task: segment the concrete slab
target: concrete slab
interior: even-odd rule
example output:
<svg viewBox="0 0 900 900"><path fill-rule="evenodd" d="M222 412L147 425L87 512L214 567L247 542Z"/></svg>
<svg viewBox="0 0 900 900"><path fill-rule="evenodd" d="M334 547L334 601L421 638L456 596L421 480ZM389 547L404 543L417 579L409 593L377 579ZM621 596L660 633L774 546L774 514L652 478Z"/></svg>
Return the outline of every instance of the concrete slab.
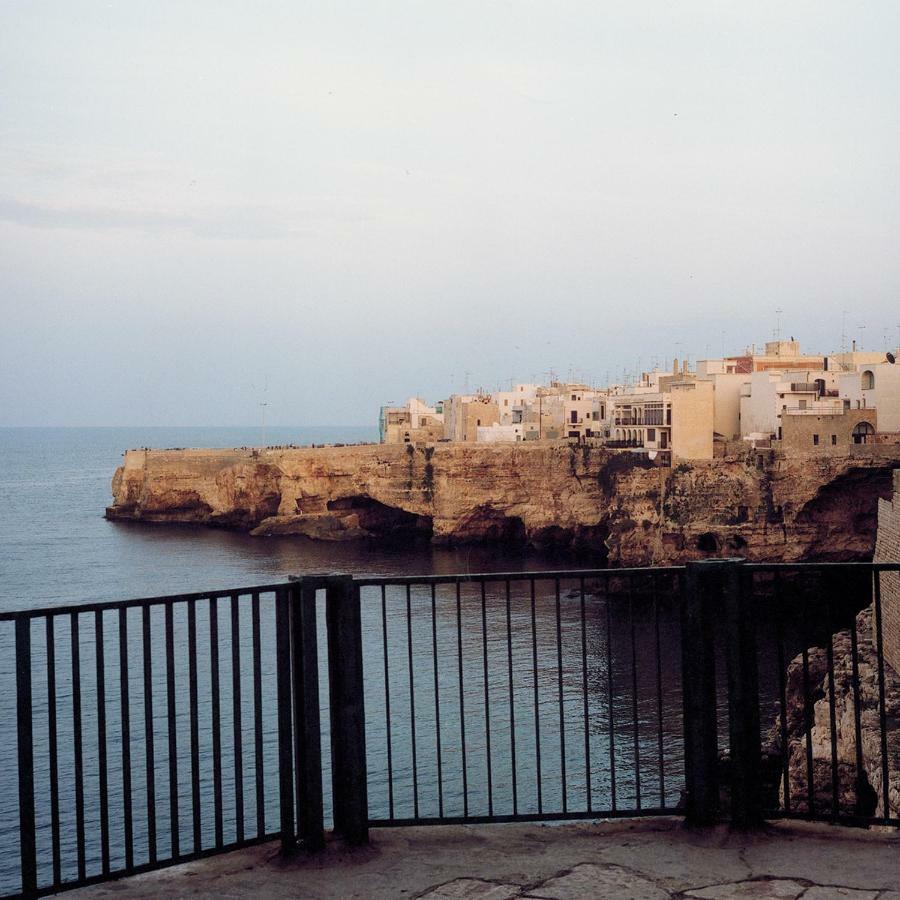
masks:
<svg viewBox="0 0 900 900"><path fill-rule="evenodd" d="M771 900L795 900L807 890L807 885L793 880L779 879L765 879L761 880L745 880L737 882L718 884L701 889L689 891L683 896L700 900Z"/></svg>
<svg viewBox="0 0 900 900"><path fill-rule="evenodd" d="M135 898L275 898L395 900L402 897L441 900L507 900L530 897L545 900L622 897L655 900L681 895L699 898L750 897L868 900L878 894L878 900L900 900L900 840L896 836L804 823L778 824L750 834L732 832L725 826L693 831L674 818L559 825L523 824L372 829L370 846L351 849L332 839L322 853L281 858L277 844L263 845L73 892L68 896Z"/></svg>
<svg viewBox="0 0 900 900"><path fill-rule="evenodd" d="M671 894L643 876L620 866L599 865L586 863L530 889L525 897L543 900L579 900L590 897L601 897L614 900L669 900Z"/></svg>

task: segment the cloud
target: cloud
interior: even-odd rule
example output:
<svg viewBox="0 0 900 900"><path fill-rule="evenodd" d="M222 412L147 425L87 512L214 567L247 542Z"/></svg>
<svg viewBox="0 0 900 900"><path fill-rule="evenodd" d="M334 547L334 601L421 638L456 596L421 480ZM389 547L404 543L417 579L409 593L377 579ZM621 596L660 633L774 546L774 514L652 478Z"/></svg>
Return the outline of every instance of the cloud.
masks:
<svg viewBox="0 0 900 900"><path fill-rule="evenodd" d="M31 228L89 230L122 230L155 233L185 231L199 237L220 240L273 240L294 238L309 232L312 221L333 217L307 213L299 215L269 207L220 208L201 213L173 212L143 208L104 207L83 205L71 206L58 206L18 200L10 197L0 197L0 220Z"/></svg>

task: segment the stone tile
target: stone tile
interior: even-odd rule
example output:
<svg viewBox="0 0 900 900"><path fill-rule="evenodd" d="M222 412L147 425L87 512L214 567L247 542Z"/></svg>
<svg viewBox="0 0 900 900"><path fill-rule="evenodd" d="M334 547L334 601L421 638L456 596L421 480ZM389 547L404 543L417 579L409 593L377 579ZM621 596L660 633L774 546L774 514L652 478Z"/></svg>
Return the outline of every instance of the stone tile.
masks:
<svg viewBox="0 0 900 900"><path fill-rule="evenodd" d="M831 886L823 886L813 885L802 896L802 900L844 900L874 900L879 896L879 892L874 890L862 890L851 888Z"/></svg>
<svg viewBox="0 0 900 900"><path fill-rule="evenodd" d="M458 878L418 896L423 900L510 900L518 895L521 889L520 885L497 883L474 878Z"/></svg>
<svg viewBox="0 0 900 900"><path fill-rule="evenodd" d="M565 874L552 878L529 890L527 896L544 900L584 900L601 897L607 900L667 900L671 895L651 881L625 868L614 865L598 865L585 863L577 866Z"/></svg>
<svg viewBox="0 0 900 900"><path fill-rule="evenodd" d="M707 900L794 900L802 895L806 886L794 880L784 879L772 879L770 880L747 880L715 885L685 892L685 897Z"/></svg>

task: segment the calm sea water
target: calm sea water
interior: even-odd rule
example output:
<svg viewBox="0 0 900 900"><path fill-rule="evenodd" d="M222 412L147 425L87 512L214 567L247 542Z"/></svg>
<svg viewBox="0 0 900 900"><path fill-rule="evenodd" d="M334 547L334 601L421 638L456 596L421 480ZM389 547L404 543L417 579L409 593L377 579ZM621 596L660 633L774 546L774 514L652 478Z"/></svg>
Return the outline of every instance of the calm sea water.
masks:
<svg viewBox="0 0 900 900"><path fill-rule="evenodd" d="M180 593L285 580L289 574L329 571L360 573L412 574L546 566L539 558L503 555L472 549L453 551L420 546L385 550L369 544L325 544L297 538L253 538L244 534L202 528L155 526L107 522L102 515L111 498L111 479L126 449L136 447L236 447L261 443L260 428L0 428L0 609ZM268 444L377 441L377 428L269 428L265 431Z"/></svg>
<svg viewBox="0 0 900 900"><path fill-rule="evenodd" d="M428 590L388 588L382 610L380 591L364 591L364 652L371 816L410 815L457 815L509 810L515 783L520 811L537 810L537 770L541 770L544 809L559 808L563 790L572 809L584 804L590 786L594 809L610 805L610 760L617 765L619 804L635 802L635 741L644 756L644 803L653 803L659 770L654 764L662 712L672 802L677 796L680 761L680 720L677 654L667 653L657 670L654 633L645 610L639 611L635 645L626 620L616 612L608 631L604 601L591 598L584 632L587 669L582 664L580 606L565 584L558 622L552 581L537 584L534 620L526 588L514 587L508 620L502 588L488 587L484 619L478 588L464 587L458 619L453 588L439 588L434 607ZM111 500L110 481L125 449L133 447L234 447L262 442L259 428L110 428L106 429L0 429L0 610L232 588L287 580L287 575L328 571L364 574L413 574L543 570L573 564L569 561L481 548L445 549L314 542L300 538L260 538L219 530L106 522L102 513ZM81 720L87 873L99 871L99 777L97 645L103 643L112 865L123 866L120 670L117 617L107 613L99 641L93 616L80 616L76 643L70 617L56 617L54 638L62 875L76 876L74 747L76 712ZM219 659L222 774L226 839L233 839L235 769L230 608L228 598L218 601L218 646L211 639L209 602L197 607L199 727L204 847L212 840L212 776L211 659ZM0 894L18 889L18 825L13 628L5 624L0 637ZM136 863L145 860L148 849L147 753L140 615L129 612L127 649ZM42 620L32 628L36 797L41 884L50 879L51 837L48 740L48 646ZM169 759L163 609L151 612L152 677L149 686L156 777L155 812L161 858L169 849ZM266 827L278 828L273 597L263 597L261 620ZM190 764L186 608L174 612L177 750L183 851L190 850ZM249 608L242 603L239 616L244 747L253 747L253 701ZM268 443L354 442L374 439L374 429L267 429ZM249 822L255 818L252 751L244 754L245 811ZM72 690L73 647L77 642L80 659L80 704ZM678 646L671 616L663 615L663 645ZM324 741L328 730L324 660L321 669ZM585 731L591 740L591 773L584 766ZM588 684L588 721L585 729L583 684ZM324 758L326 795L330 784L327 751ZM394 780L385 778L390 758ZM662 706L656 691L662 677Z"/></svg>

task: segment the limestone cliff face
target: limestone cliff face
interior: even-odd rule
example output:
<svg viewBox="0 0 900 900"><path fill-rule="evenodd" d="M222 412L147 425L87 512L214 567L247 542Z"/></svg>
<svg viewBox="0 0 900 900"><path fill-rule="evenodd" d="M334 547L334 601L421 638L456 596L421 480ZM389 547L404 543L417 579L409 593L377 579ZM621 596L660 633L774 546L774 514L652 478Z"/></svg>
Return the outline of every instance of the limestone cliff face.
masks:
<svg viewBox="0 0 900 900"><path fill-rule="evenodd" d="M435 542L504 541L590 549L612 564L636 565L677 562L702 556L736 554L759 560L846 559L870 557L874 543L877 498L891 496L891 468L900 463L900 447L861 448L871 452L844 458L788 459L768 452L667 469L655 467L629 454L558 443L481 445L450 443L426 447L390 445L257 451L221 450L129 451L113 480L113 502L107 518L204 524L252 530L256 534L301 534L330 540L412 533L427 535Z"/></svg>

